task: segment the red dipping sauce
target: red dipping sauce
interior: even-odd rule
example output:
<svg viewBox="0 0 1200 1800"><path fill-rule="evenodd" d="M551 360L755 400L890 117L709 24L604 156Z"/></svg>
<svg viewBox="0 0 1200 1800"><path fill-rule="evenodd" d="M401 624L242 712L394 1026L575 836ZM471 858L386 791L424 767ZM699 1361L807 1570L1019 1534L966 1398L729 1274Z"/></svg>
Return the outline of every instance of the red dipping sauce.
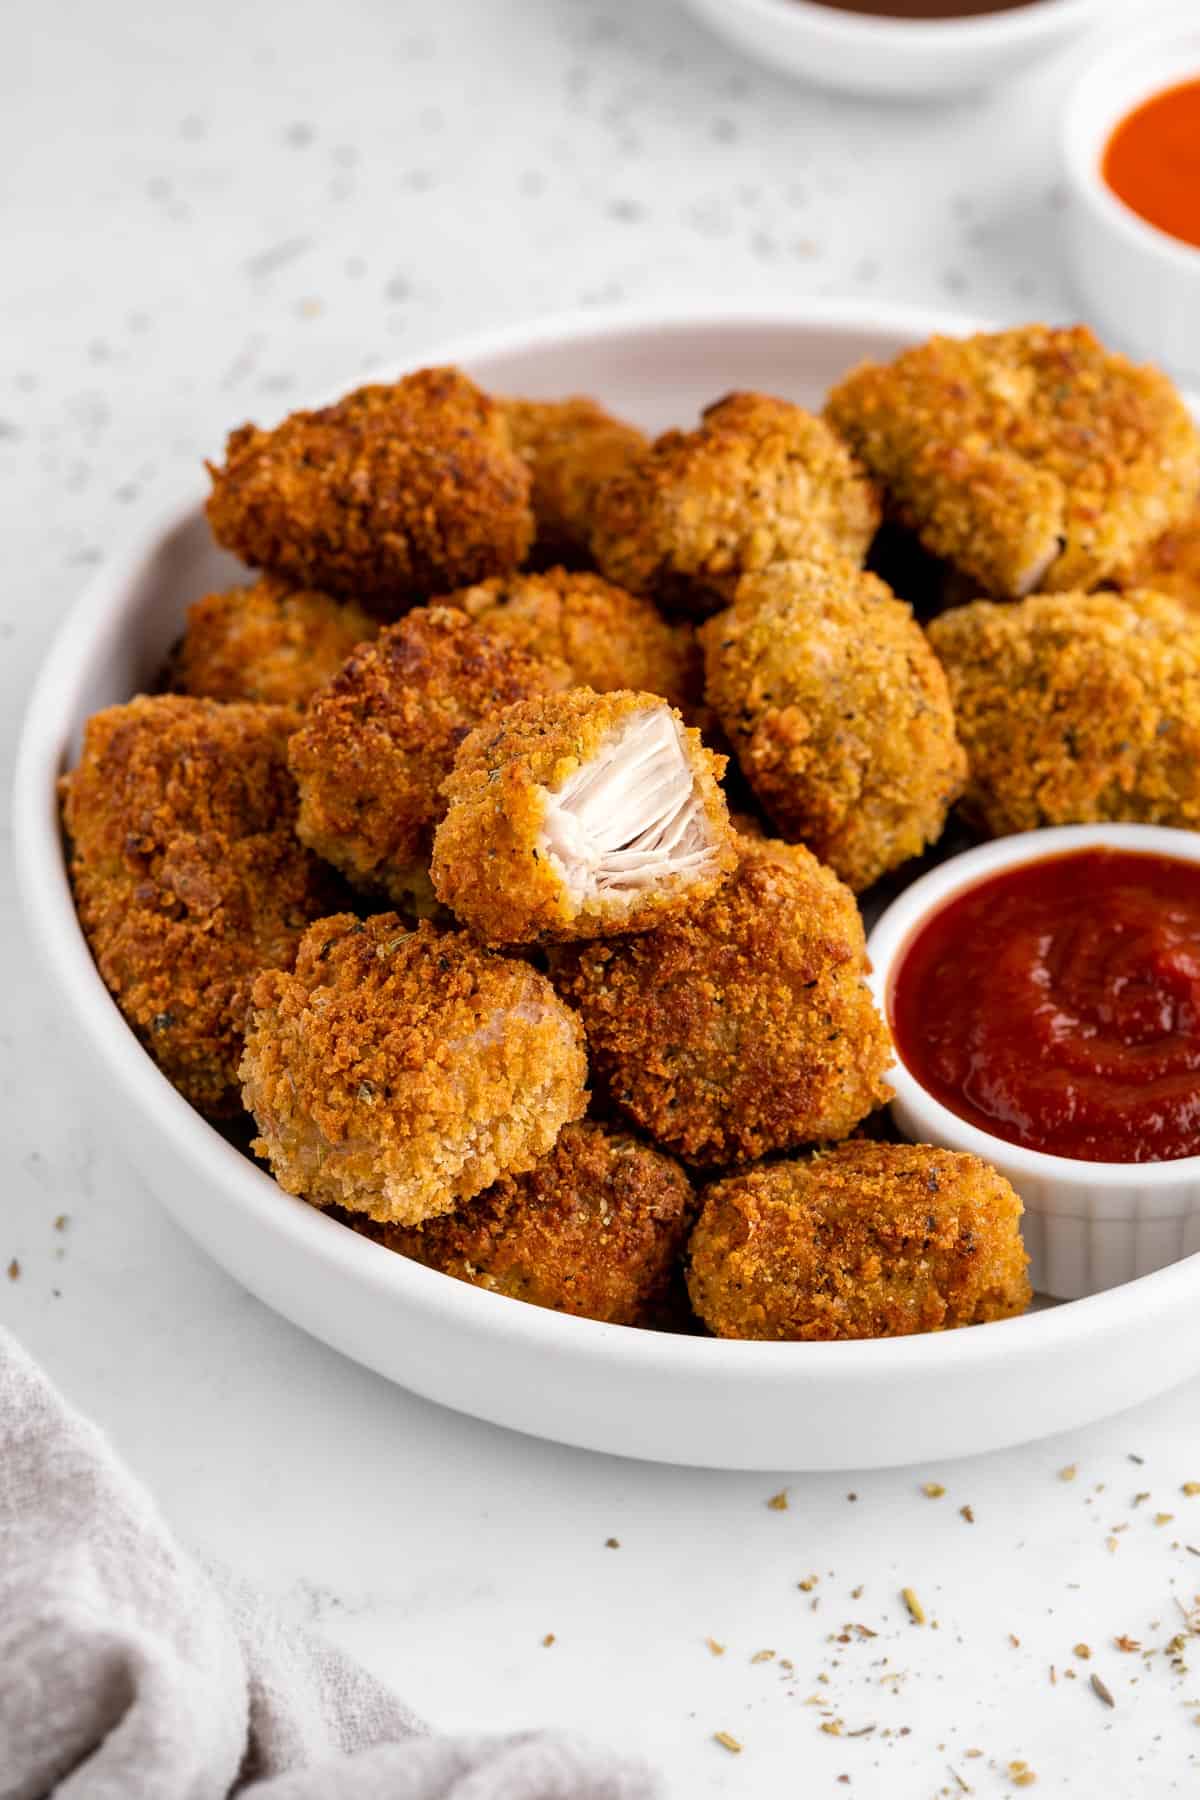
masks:
<svg viewBox="0 0 1200 1800"><path fill-rule="evenodd" d="M1156 93L1124 117L1109 138L1102 159L1102 177L1117 196L1151 224L1187 244L1200 247L1200 79L1194 79Z"/></svg>
<svg viewBox="0 0 1200 1800"><path fill-rule="evenodd" d="M998 1137L1033 1150L1088 1161L1150 1163L1200 1155L1200 864L1136 852L1096 849L1037 860L986 879L953 898L916 931L899 957L889 997L892 1030L900 1059L925 1090L958 1116Z"/></svg>

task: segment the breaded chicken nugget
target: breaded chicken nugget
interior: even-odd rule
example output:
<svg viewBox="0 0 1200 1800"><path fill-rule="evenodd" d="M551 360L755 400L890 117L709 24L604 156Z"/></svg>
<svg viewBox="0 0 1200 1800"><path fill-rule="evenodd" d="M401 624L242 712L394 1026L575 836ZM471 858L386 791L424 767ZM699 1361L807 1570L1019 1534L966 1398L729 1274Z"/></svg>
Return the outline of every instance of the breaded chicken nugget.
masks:
<svg viewBox="0 0 1200 1800"><path fill-rule="evenodd" d="M314 691L334 676L358 644L374 637L380 626L355 605L312 590L296 590L272 577L264 577L253 585L207 595L190 606L185 633L172 662L171 685L174 691L224 701L248 700L303 709Z"/></svg>
<svg viewBox="0 0 1200 1800"><path fill-rule="evenodd" d="M1021 1313L1032 1299L1019 1223L1023 1205L1006 1179L976 1157L920 1145L852 1142L807 1159L781 1162L721 1180L706 1191L690 1246L688 1286L694 1308L710 1330L720 1337L797 1341L898 1336L983 1323Z"/></svg>
<svg viewBox="0 0 1200 1800"><path fill-rule="evenodd" d="M1196 507L1179 526L1166 532L1147 548L1130 567L1117 571L1113 581L1122 589L1149 589L1175 598L1193 614L1200 616L1200 507Z"/></svg>
<svg viewBox="0 0 1200 1800"><path fill-rule="evenodd" d="M600 485L626 469L646 448L649 440L639 429L610 415L592 399L579 396L551 402L496 397L496 404L507 419L514 448L527 464L531 477L531 503L537 529L532 559L540 567L562 561L574 566L588 558L593 504Z"/></svg>
<svg viewBox="0 0 1200 1800"><path fill-rule="evenodd" d="M247 424L230 435L224 467L209 465L214 487L206 509L215 538L254 567L359 603L380 617L393 618L419 599L515 569L533 540L529 469L512 448L507 418L474 384L454 368L423 369L393 384L364 386L318 412L295 412L270 432Z"/></svg>
<svg viewBox="0 0 1200 1800"><path fill-rule="evenodd" d="M962 810L993 836L1064 823L1122 820L1195 828L1200 824L1200 621L1168 597L1140 590L1129 594L1039 595L1009 606L981 602L949 612L931 624L930 639L945 669L970 772Z"/></svg>
<svg viewBox="0 0 1200 1800"><path fill-rule="evenodd" d="M385 1222L412 1224L462 1205L500 1178L529 1171L553 1145L561 1128L586 1110L586 1062L580 1023L544 977L526 963L490 955L463 934L439 932L426 921L412 929L397 914L380 914L363 921L345 913L319 921L303 936L293 973L267 971L256 982L241 1071L245 1101L261 1132L254 1145L284 1189L319 1205L336 1205Z"/></svg>
<svg viewBox="0 0 1200 1800"><path fill-rule="evenodd" d="M590 1120L564 1126L552 1150L529 1173L503 1178L460 1211L430 1221L420 1228L386 1227L381 1235L386 1246L458 1279L541 1307L634 1327L656 1322L664 1307L673 1272L695 1214L691 1184L677 1163L658 1151Z"/></svg>
<svg viewBox="0 0 1200 1800"><path fill-rule="evenodd" d="M862 923L851 892L804 848L766 839L741 839L736 873L702 909L644 935L589 944L556 957L555 985L582 1013L594 1074L608 1099L658 1143L695 1166L727 1165L813 1142L840 1139L891 1095L883 1076L891 1055L888 1034L865 984L866 958Z"/></svg>
<svg viewBox="0 0 1200 1800"><path fill-rule="evenodd" d="M434 828L446 807L440 791L460 745L475 726L511 703L554 687L552 673L518 647L477 629L459 608L434 606L415 610L385 630L375 642L361 646L330 683L313 696L304 723L290 744L290 764L300 789L299 834L303 842L344 873L356 887L386 893L400 904L429 900L428 871Z"/></svg>
<svg viewBox="0 0 1200 1800"><path fill-rule="evenodd" d="M286 745L295 717L288 709L159 695L109 708L88 720L79 764L62 783L64 822L71 844L71 874L78 914L101 975L131 1027L168 1078L192 1104L213 1117L239 1111L237 1068L251 980L264 967L290 965L305 927L339 899L335 882L293 837L297 795L286 765Z"/></svg>
<svg viewBox="0 0 1200 1800"><path fill-rule="evenodd" d="M847 447L824 422L787 401L753 393L733 393L706 409L696 431L666 433L623 474L606 483L595 497L591 545L600 572L616 583L698 617L730 601L739 575L821 549L844 554L861 564L880 518L874 486Z"/></svg>
<svg viewBox="0 0 1200 1800"><path fill-rule="evenodd" d="M557 568L541 573L526 573L492 580L447 596L443 603L460 607L484 630L501 635L549 666L560 689L583 686L600 693L629 688L660 695L686 714L702 700L703 677L700 654L691 625L666 621L651 602L634 596L595 575Z"/></svg>
<svg viewBox="0 0 1200 1800"><path fill-rule="evenodd" d="M930 553L950 560L988 592L1001 598L1093 587L1186 513L1200 486L1200 436L1168 377L1105 350L1087 328L1059 329L1035 325L961 340L936 337L885 366L865 364L831 393L826 415L885 486L888 510L901 524L915 530Z"/></svg>
<svg viewBox="0 0 1200 1800"><path fill-rule="evenodd" d="M702 627L707 677L706 693L735 749L742 772L784 836L803 841L857 892L936 841L965 780L966 760L956 737L945 677L908 606L897 601L883 582L842 558L781 563L739 582L735 604Z"/></svg>
<svg viewBox="0 0 1200 1800"><path fill-rule="evenodd" d="M725 765L665 701L647 693L574 690L514 706L466 739L443 790L448 805L434 842L432 877L436 896L487 943L518 944L642 930L686 910L694 910L718 887L736 861L732 828L718 781Z"/></svg>

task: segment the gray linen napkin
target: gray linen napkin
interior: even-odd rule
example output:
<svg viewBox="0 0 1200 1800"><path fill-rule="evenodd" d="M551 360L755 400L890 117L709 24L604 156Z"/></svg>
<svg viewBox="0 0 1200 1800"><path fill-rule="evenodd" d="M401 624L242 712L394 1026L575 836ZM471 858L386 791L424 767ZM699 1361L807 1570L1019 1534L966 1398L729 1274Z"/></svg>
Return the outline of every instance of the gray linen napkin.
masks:
<svg viewBox="0 0 1200 1800"><path fill-rule="evenodd" d="M231 1793L263 1800L651 1800L660 1788L646 1769L559 1734L527 1733L505 1738L437 1738L391 1693L342 1653L307 1633L286 1630L248 1587L202 1567L176 1544L150 1497L115 1455L99 1431L67 1406L13 1338L0 1330L0 1800L226 1800Z"/></svg>

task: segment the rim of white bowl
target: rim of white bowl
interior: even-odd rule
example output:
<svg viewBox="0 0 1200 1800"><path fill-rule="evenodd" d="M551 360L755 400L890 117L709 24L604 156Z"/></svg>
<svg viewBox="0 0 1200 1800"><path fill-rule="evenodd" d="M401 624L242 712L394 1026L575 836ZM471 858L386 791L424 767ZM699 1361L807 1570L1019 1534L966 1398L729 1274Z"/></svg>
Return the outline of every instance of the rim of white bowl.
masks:
<svg viewBox="0 0 1200 1800"><path fill-rule="evenodd" d="M1121 849L1200 864L1200 833L1176 828L1116 822L1073 825L1033 830L985 843L947 859L904 890L878 918L868 941L871 991L890 1028L890 991L893 977L917 931L956 897L1008 870L1090 848ZM994 1163L1002 1159L1007 1173L1065 1186L1168 1188L1200 1180L1200 1156L1148 1163L1088 1161L1037 1151L987 1132L934 1097L907 1066L898 1050L887 1076L900 1100L920 1111L939 1140Z"/></svg>
<svg viewBox="0 0 1200 1800"><path fill-rule="evenodd" d="M14 857L26 925L59 988L65 1009L129 1098L134 1119L152 1115L182 1161L200 1176L222 1185L255 1220L316 1259L340 1267L347 1277L474 1333L493 1332L580 1362L623 1361L699 1378L707 1374L783 1387L812 1373L824 1382L899 1374L969 1373L1001 1352L1010 1359L1041 1356L1084 1335L1119 1331L1200 1294L1200 1258L1190 1257L1098 1294L971 1329L890 1338L803 1343L692 1337L614 1325L542 1309L447 1277L385 1249L284 1192L208 1124L171 1086L125 1023L99 976L77 920L66 870L57 806L57 783L69 728L97 648L130 610L131 579L168 533L197 521L200 496L139 528L131 525L109 564L94 577L59 626L31 692L20 734L13 789ZM436 359L463 364L534 346L683 329L871 330L919 341L937 332L969 333L981 328L979 321L949 313L854 302L763 306L722 301L671 308L658 304L533 320L439 345Z"/></svg>
<svg viewBox="0 0 1200 1800"><path fill-rule="evenodd" d="M1143 217L1112 190L1102 176L1102 154L1116 126L1155 94L1189 79L1200 80L1200 19L1188 24L1178 15L1153 29L1120 39L1088 63L1066 95L1061 131L1063 164L1080 197L1100 222L1132 244L1195 276L1200 269L1200 248L1180 240ZM1179 52L1165 69L1155 53L1168 53L1173 47ZM1116 101L1103 90L1113 81L1123 97ZM1144 79L1136 74L1142 57L1147 65Z"/></svg>
<svg viewBox="0 0 1200 1800"><path fill-rule="evenodd" d="M828 44L856 48L869 41L873 47L902 49L968 47L986 49L1020 41L1035 43L1042 35L1054 35L1066 20L1076 17L1082 20L1100 11L1108 0L1028 0L1025 5L994 13L944 19L913 19L844 12L812 0L725 0L727 4L774 27L788 28L785 22L791 14L793 27L811 35L821 35Z"/></svg>

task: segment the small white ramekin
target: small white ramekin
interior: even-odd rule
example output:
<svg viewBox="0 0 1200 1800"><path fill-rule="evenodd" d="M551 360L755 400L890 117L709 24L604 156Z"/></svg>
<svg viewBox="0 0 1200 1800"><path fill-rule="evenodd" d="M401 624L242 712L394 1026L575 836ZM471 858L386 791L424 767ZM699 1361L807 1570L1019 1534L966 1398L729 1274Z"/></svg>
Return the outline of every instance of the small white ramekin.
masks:
<svg viewBox="0 0 1200 1800"><path fill-rule="evenodd" d="M1117 197L1101 176L1104 151L1114 127L1142 102L1163 89L1200 76L1200 20L1194 9L1153 31L1115 43L1085 69L1068 96L1063 116L1062 157L1068 197L1066 244L1075 286L1096 323L1116 342L1186 377L1200 377L1200 248L1187 245L1146 221Z"/></svg>
<svg viewBox="0 0 1200 1800"><path fill-rule="evenodd" d="M1013 10L958 19L917 21L843 12L806 0L683 0L687 6L727 40L768 67L842 91L911 99L976 91L993 86L1053 50L1098 18L1112 12L1112 0L1037 0Z"/></svg>
<svg viewBox="0 0 1200 1800"><path fill-rule="evenodd" d="M1035 1290L1062 1300L1098 1293L1200 1251L1200 1157L1150 1164L1085 1162L1029 1150L994 1136L961 1118L929 1094L897 1056L888 1078L895 1091L892 1116L906 1138L978 1155L1005 1175L1020 1195L1026 1209L1023 1230ZM868 939L872 991L887 1016L894 973L917 928L955 896L1002 871L1065 852L1099 847L1139 851L1200 864L1200 833L1132 824L1097 824L1039 830L999 839L947 860L903 892L882 915Z"/></svg>

